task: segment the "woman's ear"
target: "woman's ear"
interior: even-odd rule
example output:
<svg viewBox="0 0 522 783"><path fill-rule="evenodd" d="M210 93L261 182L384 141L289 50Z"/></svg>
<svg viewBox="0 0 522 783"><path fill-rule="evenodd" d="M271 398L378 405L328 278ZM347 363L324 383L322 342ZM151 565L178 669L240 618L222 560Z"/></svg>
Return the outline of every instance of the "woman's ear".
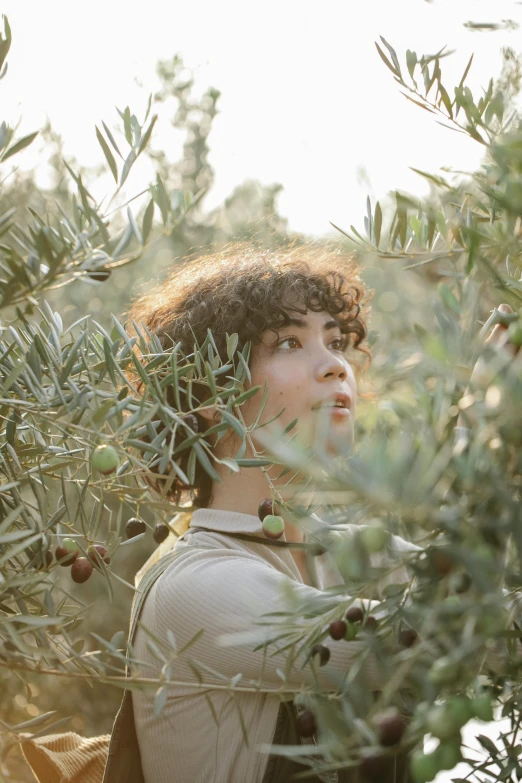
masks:
<svg viewBox="0 0 522 783"><path fill-rule="evenodd" d="M221 415L218 409L214 406L210 406L206 408L198 411L198 416L202 417L207 423L206 425L202 425L205 429L209 429L215 424L219 423L221 420ZM210 444L211 448L214 448L220 436L216 433L210 437Z"/></svg>
<svg viewBox="0 0 522 783"><path fill-rule="evenodd" d="M209 405L209 397L211 400L207 387L201 387L198 383L197 388L193 390L193 400L197 405L202 407L197 410L197 416L202 418L211 426L219 422L221 418L218 407L215 405Z"/></svg>
<svg viewBox="0 0 522 783"><path fill-rule="evenodd" d="M198 410L197 414L206 420L212 425L219 422L221 417L219 411L216 406L210 406L203 409Z"/></svg>

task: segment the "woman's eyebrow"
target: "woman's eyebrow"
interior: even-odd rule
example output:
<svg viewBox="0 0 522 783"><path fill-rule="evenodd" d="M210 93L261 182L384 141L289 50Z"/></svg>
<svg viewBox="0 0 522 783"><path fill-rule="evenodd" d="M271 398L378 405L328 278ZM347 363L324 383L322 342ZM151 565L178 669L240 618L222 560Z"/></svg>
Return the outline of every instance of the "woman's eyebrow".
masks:
<svg viewBox="0 0 522 783"><path fill-rule="evenodd" d="M308 327L308 320L299 318L295 318L289 317L286 325L290 326L294 326L304 328ZM323 326L323 331L327 331L336 328L340 328L340 324L334 320L328 320Z"/></svg>

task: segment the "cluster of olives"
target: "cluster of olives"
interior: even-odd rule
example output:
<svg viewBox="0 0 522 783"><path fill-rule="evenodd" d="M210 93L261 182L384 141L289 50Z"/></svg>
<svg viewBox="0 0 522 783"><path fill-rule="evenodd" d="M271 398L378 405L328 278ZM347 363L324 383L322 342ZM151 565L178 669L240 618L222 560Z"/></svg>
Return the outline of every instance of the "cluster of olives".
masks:
<svg viewBox="0 0 522 783"><path fill-rule="evenodd" d="M444 704L437 704L428 708L424 720L424 730L440 741L436 749L428 754L419 749L412 754L410 764L412 775L416 783L430 783L440 771L453 769L463 759L461 751L462 738L461 730L468 721L475 718L485 721L490 721L494 718L491 697L486 691L471 699L464 696L451 696ZM371 722L376 732L378 741L382 748L392 748L400 743L406 731L409 719L393 706L374 715ZM373 749L361 755L360 768L363 778L372 778L383 772L389 760L385 750ZM314 713L309 708L299 714L296 721L298 733L303 737L314 737L317 733L317 725Z"/></svg>
<svg viewBox="0 0 522 783"><path fill-rule="evenodd" d="M76 541L71 538L67 537L63 539L61 544L56 547L55 555L58 565L71 568L71 577L73 581L80 584L85 582L89 579L93 572L93 567L100 568L102 559L106 566L110 564L110 558L107 554L106 548L100 544L93 544L88 547L87 552L87 557L80 556L80 548Z"/></svg>
<svg viewBox="0 0 522 783"><path fill-rule="evenodd" d="M374 631L378 625L377 619L372 615L365 616L363 610L358 607L350 607L345 614L345 620L337 620L332 622L329 627L329 632L331 637L336 640L344 639L350 641L356 638L358 626L362 626L366 631ZM301 736L308 737L312 736L316 730L315 718L313 714L310 710L305 710L298 716L297 723L297 728ZM316 644L311 648L310 657L321 666L326 665L330 658L330 650L326 645L320 644Z"/></svg>
<svg viewBox="0 0 522 783"><path fill-rule="evenodd" d="M485 691L471 699L465 696L451 696L443 703L433 705L427 710L425 718L425 729L440 741L436 749L429 753L419 749L411 757L411 770L416 783L430 783L440 771L453 769L462 759L461 748L462 739L461 730L468 721L474 718L488 722L493 720L493 708L490 695Z"/></svg>
<svg viewBox="0 0 522 783"><path fill-rule="evenodd" d="M144 521L138 518L130 518L126 524L126 533L127 539L130 539L146 532L146 525ZM153 537L156 543L160 544L167 538L170 532L169 527L163 523L157 523L153 532Z"/></svg>
<svg viewBox="0 0 522 783"><path fill-rule="evenodd" d="M374 715L371 722L375 729L379 743L383 748L392 747L399 744L407 728L407 719L396 707L391 707ZM296 721L298 733L303 737L313 737L317 732L317 726L314 714L311 710L306 709L299 714ZM373 752L361 758L361 769L364 774L370 772L375 773L377 763L386 758L385 754L380 752Z"/></svg>
<svg viewBox="0 0 522 783"><path fill-rule="evenodd" d="M260 504L258 508L258 515L261 521L264 534L267 538L277 540L283 535L285 528L285 524L283 518L278 514L279 510L277 503L270 498L265 498Z"/></svg>
<svg viewBox="0 0 522 783"><path fill-rule="evenodd" d="M100 569L102 559L105 565L109 565L111 561L104 546L98 543L92 544L87 548L87 557L80 555L80 547L73 538L67 537L56 547L55 555L58 566L71 567L71 577L75 583L85 583L93 573L93 567ZM126 530L127 539L145 532L146 526L142 520L134 518L127 521ZM154 529L153 538L158 543L164 541L169 534L168 526L159 522ZM51 564L53 559L51 552L46 552L46 566Z"/></svg>
<svg viewBox="0 0 522 783"><path fill-rule="evenodd" d="M280 514L278 504L271 498L265 498L260 503L258 509L258 514L259 518L262 522L262 528L265 536L270 539L277 540L283 535L285 528L285 524L283 518ZM318 555L322 554L327 550L320 544L318 543L313 545L314 548L311 554Z"/></svg>
<svg viewBox="0 0 522 783"><path fill-rule="evenodd" d="M377 619L372 615L365 615L362 609L354 606L347 610L343 619L333 621L329 626L329 633L332 639L337 640L343 639L350 642L356 638L359 628L362 627L367 631L374 631L378 625Z"/></svg>
<svg viewBox="0 0 522 783"><path fill-rule="evenodd" d="M115 448L108 444L102 444L95 448L92 455L92 466L104 475L109 475L115 472L119 466L119 459L118 454ZM145 522L137 518L132 518L126 524L126 536L129 539L146 532L146 527ZM154 540L159 544L163 542L168 536L170 532L168 526L162 523L158 523L155 527L153 534ZM196 417L192 416L193 420Z"/></svg>

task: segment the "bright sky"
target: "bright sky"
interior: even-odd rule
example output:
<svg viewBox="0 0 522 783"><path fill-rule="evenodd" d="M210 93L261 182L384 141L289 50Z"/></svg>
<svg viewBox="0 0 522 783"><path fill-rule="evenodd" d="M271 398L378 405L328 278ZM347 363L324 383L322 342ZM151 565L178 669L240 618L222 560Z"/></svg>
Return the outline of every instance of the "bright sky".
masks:
<svg viewBox="0 0 522 783"><path fill-rule="evenodd" d="M373 44L382 34L396 49L403 63L406 47L421 53L433 53L446 45L457 53L442 62L448 73L446 87L458 83L471 52L476 52L469 82L476 95L500 69L502 45L520 46L520 32L473 33L462 26L468 20L488 22L510 18L522 21L522 6L512 0L433 0L368 0L356 3L342 0L247 3L242 0L200 0L196 3L175 3L162 0L90 0L86 5L63 0L3 0L0 9L10 20L14 41L9 60L9 73L2 83L2 118L12 123L22 116L22 132L40 127L47 115L66 141L66 151L88 165L103 159L93 129L103 119L112 127L119 119L114 107L127 105L141 117L148 93L155 87L155 61L180 53L195 72L201 89L212 84L222 92L211 138L211 159L216 171L216 183L206 202L209 208L221 203L237 184L248 178L285 185L279 203L281 212L289 218L291 228L318 235L331 231L329 220L347 228L351 222L361 227L367 194L380 199L396 187L419 195L427 190L422 179L409 170L408 166L434 171L445 164L461 170L476 166L482 155L481 145L436 124L434 117L405 100ZM155 137L171 148L175 160L181 144L165 123ZM133 193L148 182L150 171L142 168L129 183ZM38 149L25 155L24 163L38 164Z"/></svg>
<svg viewBox="0 0 522 783"><path fill-rule="evenodd" d="M61 0L3 0L0 10L8 16L14 34L7 77L1 82L3 119L12 124L22 117L21 134L42 126L47 115L65 139L65 151L88 166L103 160L93 128L103 120L111 127L119 119L114 107L129 105L141 117L149 94L157 85L154 74L156 61L181 53L187 66L194 69L201 91L212 84L222 92L210 141L211 160L216 172L215 186L207 198L208 209L219 204L246 178L285 186L278 205L293 229L320 236L331 231L329 220L347 229L351 222L361 228L367 194L382 199L393 188L420 195L427 190L422 179L409 170L410 166L434 172L442 165L464 170L478 166L483 152L480 145L437 124L433 116L407 102L377 53L373 42L381 35L394 46L403 64L407 48L430 55L445 46L457 52L443 62L443 82L452 96L472 51L476 54L468 83L476 96L500 70L502 45L522 49L520 32L472 33L463 26L466 21L495 22L510 18L522 23L522 5L511 0L432 0L360 0L265 0L261 3L229 0L175 3L162 0L89 0L88 4ZM166 123L156 136L176 160L181 140L169 131ZM130 178L132 193L147 185L151 172L146 167ZM495 736L499 730L476 724L466 732L468 741L479 731ZM25 164L39 166L38 147L24 155ZM460 766L454 773L441 773L436 780L440 783L464 772Z"/></svg>

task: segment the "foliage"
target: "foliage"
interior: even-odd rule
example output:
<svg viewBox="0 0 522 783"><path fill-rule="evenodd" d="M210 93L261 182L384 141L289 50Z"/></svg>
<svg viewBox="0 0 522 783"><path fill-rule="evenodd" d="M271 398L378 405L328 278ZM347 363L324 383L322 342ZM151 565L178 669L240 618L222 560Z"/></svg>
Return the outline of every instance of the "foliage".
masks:
<svg viewBox="0 0 522 783"><path fill-rule="evenodd" d="M3 714L8 723L45 732L62 725L72 690L85 709L72 717L72 728L96 732L104 715L108 731L118 704L119 690L93 700L92 688L103 684L98 672L115 670L103 662L108 647L95 641L108 628L96 609L106 589L116 630L126 628L135 572L153 546L150 533L126 540L125 525L132 516L143 519L149 532L159 520L169 521L175 509L166 499L151 498L145 467L159 467L158 450L175 466L178 452L191 446L190 474L196 458L211 469L212 454L199 435L187 440L174 454L164 436L160 448L154 430L163 421L175 437L177 428L187 429L186 419L172 420L172 408L165 405L165 382L192 374L196 390L202 346L194 350L195 362L177 353L145 355L148 396L134 395L130 375L144 372L133 349L138 337L131 338L111 312L122 311L134 289L139 258L154 263L157 272L167 264L155 260L168 252L168 263L195 244L202 247L237 234L257 240L269 230L273 242L284 232L285 221L278 216L274 201L281 186L266 187L250 181L238 187L224 205L205 215L200 204L214 176L201 144L186 143L183 159L173 166L165 153L150 150L156 118L150 100L142 124L128 107L119 112L121 127L111 129L105 122L94 129L115 183L113 195L98 204L90 193L100 173L63 161L61 140L49 125L40 132L48 147L54 182L50 190L42 193L31 175L7 170L2 195L2 281L0 458L2 474L0 494L2 594L1 659L5 674L16 672L16 678L1 676L4 700L14 706ZM159 104L167 98L167 83L180 105L173 125L200 139L208 136L219 93L211 91L212 109L202 98L200 124L184 121L195 114L189 84L176 88L181 61L175 57L172 64L159 63L164 90L155 97ZM79 589L53 555L66 538L76 540L82 556L95 541L106 545L112 565L100 564L100 573ZM108 440L131 457L109 480L90 468L94 447ZM130 198L124 193L138 158L149 155L159 169L148 192ZM221 376L209 352L214 388L229 405L241 389L240 372L232 383ZM18 142L12 129L3 124L4 158L7 162L35 139L35 133ZM95 291L104 302L99 325L86 316L65 322L71 310L77 317L92 309L88 291ZM67 692L47 687L46 667L58 677L77 675ZM1 51L4 61L12 38L7 20ZM18 715L25 704L32 710L29 723ZM115 279L126 284L124 299L121 286L113 287ZM239 361L230 342L230 362ZM35 695L45 711L33 708ZM191 191L203 178L207 187ZM204 384L208 385L207 366L203 366Z"/></svg>
<svg viewBox="0 0 522 783"><path fill-rule="evenodd" d="M498 742L482 736L483 758L469 760L473 768L499 781L521 773L517 740L521 704L518 591L522 586L520 517L522 392L520 368L507 346L483 345L483 336L496 322L508 326L513 342L519 344L522 237L521 119L513 111L506 114L503 93L490 84L477 103L465 84L471 61L453 93L441 83L443 51L429 57L407 52L405 70L393 48L383 39L378 53L409 98L485 147L483 167L453 186L440 176L421 172L434 186L426 204L400 193L388 228L380 205L368 205L364 236L350 227L365 258L398 263L438 281L425 327L415 323L407 340L384 350L375 336L381 359L372 376L382 402L363 406L358 447L333 458L320 441L310 451L277 429L277 419L263 430L273 458L256 452L251 432L261 438L259 419L248 430L241 417L241 404L255 392L264 401L262 390L249 388L249 351L238 352L236 335L228 335L227 356L219 356L211 334L187 356L176 345L165 351L155 337L113 315L111 327L89 328L87 315L67 328L42 295L82 278L110 274L138 259L152 235L154 213L169 233L190 228L187 214L210 183L204 130L193 133L191 150L201 174L190 197L164 183L180 174L157 155L161 172L151 186L145 212L137 221L129 200L123 204L124 226L114 232L108 205L117 197L138 157L145 152L155 122L150 105L141 124L128 108L120 112L125 146L104 123L97 134L116 185L113 197L103 209L90 194L81 175L68 168L76 189L69 203L45 220L35 210L23 228L8 211L0 219L4 239L0 248L2 306L11 313L0 338L0 590L1 669L27 682L50 675L124 687L124 666L135 662L126 653L122 628L84 638L89 609L52 553L72 538L112 599L115 586L135 589L118 571L118 554L139 545L145 533L123 540L127 517L169 520L174 505L152 495L146 478L152 469L178 477L190 484L197 460L214 479L216 459L204 435L193 430L189 414L206 405L217 405L222 417L209 433L222 437L232 426L243 442L228 468L262 469L275 461L286 472L298 469L308 476L305 492L283 498L284 484L269 483L272 494L299 521L317 507L331 526L319 543L333 555L345 582L327 592L325 600L271 616L275 636L265 646L288 650L289 658L326 641L330 622L340 619L354 598L379 599L377 627L354 624L353 635L363 641L360 658L374 654L385 683L376 700L361 686L354 667L331 694L318 687L304 688L295 701L312 711L318 727L318 770L343 768L373 757L388 759L400 748L414 749L428 732L441 740L435 756L414 755L415 779L427 781L435 769L452 768L461 757L460 730L473 718L484 718L492 704L508 719L510 728ZM405 728L397 742L385 742L382 732L384 710L400 710ZM158 712L163 703L173 649L168 651L161 681L134 681L132 686L157 689ZM97 448L104 443L116 449L115 465L106 476L95 469ZM30 143L2 125L4 162ZM419 551L399 552L388 535L377 545L381 527L417 542ZM14 734L28 728L50 732L53 714L3 728ZM487 314L487 299L508 301L514 312ZM255 688L238 677L219 686L231 691ZM11 44L8 24L0 44L0 67ZM398 562L408 567L408 579L389 579ZM187 475L180 475L179 452L190 449ZM91 554L94 542L104 546L110 563ZM309 754L309 745L278 750L293 755ZM454 439L458 415L470 428ZM165 387L176 390L176 406L167 405ZM217 95L206 95L211 118ZM413 629L412 644L404 644L404 631ZM175 96L185 101L183 85L176 86ZM141 379L145 390L138 395L134 379ZM470 373L480 355L481 373ZM174 436L180 429L187 434L181 444ZM247 442L256 456L245 458ZM477 320L486 320L478 335Z"/></svg>

